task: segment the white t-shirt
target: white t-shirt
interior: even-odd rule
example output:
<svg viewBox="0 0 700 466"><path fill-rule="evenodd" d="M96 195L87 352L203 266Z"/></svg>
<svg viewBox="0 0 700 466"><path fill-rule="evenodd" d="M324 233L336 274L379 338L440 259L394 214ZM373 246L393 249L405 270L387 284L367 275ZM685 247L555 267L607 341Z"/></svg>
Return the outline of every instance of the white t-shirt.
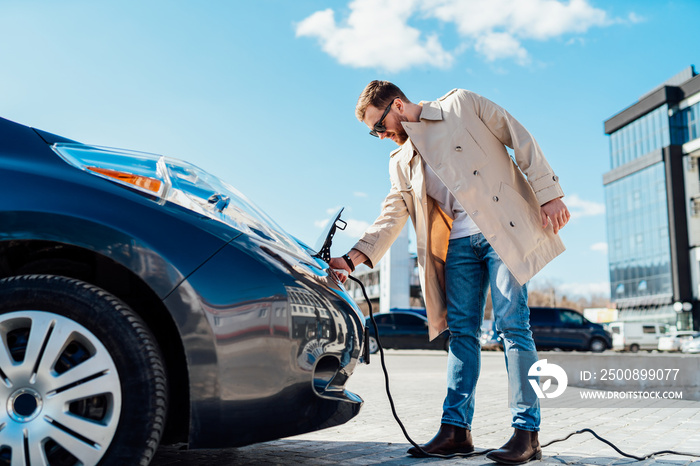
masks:
<svg viewBox="0 0 700 466"><path fill-rule="evenodd" d="M451 239L466 237L480 232L479 228L469 216L457 200L450 192L445 185L424 160L423 164L427 194L436 201L442 210L453 219L453 223L450 238Z"/></svg>

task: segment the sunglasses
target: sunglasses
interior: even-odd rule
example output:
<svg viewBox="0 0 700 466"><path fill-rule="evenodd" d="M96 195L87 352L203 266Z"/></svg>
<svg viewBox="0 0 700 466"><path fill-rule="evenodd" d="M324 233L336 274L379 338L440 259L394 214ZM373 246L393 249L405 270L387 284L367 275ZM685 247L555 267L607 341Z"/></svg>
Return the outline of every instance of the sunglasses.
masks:
<svg viewBox="0 0 700 466"><path fill-rule="evenodd" d="M384 120L388 114L394 102L398 97L393 99L387 107L379 120L373 127L369 134L375 137L379 137L379 133L382 133L386 131L386 127L382 124Z"/></svg>

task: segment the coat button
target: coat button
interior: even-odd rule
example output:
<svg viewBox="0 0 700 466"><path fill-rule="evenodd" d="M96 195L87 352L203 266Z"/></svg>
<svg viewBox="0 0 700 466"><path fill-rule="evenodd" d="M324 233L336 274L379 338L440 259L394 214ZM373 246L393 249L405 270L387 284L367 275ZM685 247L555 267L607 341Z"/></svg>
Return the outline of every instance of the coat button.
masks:
<svg viewBox="0 0 700 466"><path fill-rule="evenodd" d="M553 181L556 181L554 182L558 181L558 178L555 174L553 177Z"/></svg>
<svg viewBox="0 0 700 466"><path fill-rule="evenodd" d="M511 220L510 225L511 227L515 227L514 221L513 223Z"/></svg>
<svg viewBox="0 0 700 466"><path fill-rule="evenodd" d="M478 175L479 171L478 173L478 170L474 170L473 175L476 175L474 176Z"/></svg>
<svg viewBox="0 0 700 466"><path fill-rule="evenodd" d="M462 147L460 146L456 146L455 149L457 151L462 151Z"/></svg>
<svg viewBox="0 0 700 466"><path fill-rule="evenodd" d="M497 196L493 196L493 198L492 198L494 202L498 202L499 198Z"/></svg>

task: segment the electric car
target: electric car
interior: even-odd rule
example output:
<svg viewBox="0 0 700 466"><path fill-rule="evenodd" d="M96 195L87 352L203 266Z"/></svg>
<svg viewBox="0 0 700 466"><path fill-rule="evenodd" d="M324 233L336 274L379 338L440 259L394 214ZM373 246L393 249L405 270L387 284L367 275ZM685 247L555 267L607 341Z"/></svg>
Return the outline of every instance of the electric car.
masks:
<svg viewBox="0 0 700 466"><path fill-rule="evenodd" d="M342 424L358 414L363 401L344 386L361 358L364 324L362 313L328 266L331 233L320 252L292 238L230 185L186 162L156 155L91 146L0 118L0 422L0 465L147 465L160 443L185 443L191 448L233 447L294 435Z"/></svg>

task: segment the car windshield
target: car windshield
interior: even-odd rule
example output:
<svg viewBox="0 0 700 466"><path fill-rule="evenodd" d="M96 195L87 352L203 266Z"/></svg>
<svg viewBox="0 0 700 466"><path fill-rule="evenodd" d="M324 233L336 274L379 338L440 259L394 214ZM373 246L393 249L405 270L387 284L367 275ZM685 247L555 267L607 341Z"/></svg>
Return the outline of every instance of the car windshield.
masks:
<svg viewBox="0 0 700 466"><path fill-rule="evenodd" d="M259 238L277 243L299 254L307 255L294 240L266 214L236 189L224 181L186 162L174 159L164 158L164 163L167 169L174 190L168 200L172 201L194 210L203 210L238 229L248 233L253 233Z"/></svg>

